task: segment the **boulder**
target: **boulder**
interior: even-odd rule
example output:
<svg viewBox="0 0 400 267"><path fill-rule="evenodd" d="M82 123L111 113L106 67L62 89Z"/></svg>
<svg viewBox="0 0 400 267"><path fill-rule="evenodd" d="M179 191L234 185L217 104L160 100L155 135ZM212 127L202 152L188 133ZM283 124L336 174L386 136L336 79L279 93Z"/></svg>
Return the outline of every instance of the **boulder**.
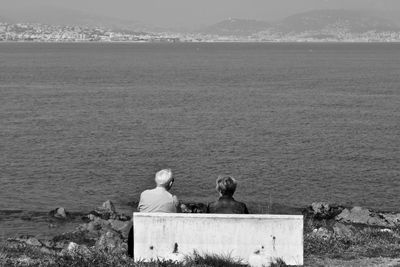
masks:
<svg viewBox="0 0 400 267"><path fill-rule="evenodd" d="M28 245L35 246L42 246L42 243L37 239L32 237L28 239L24 242Z"/></svg>
<svg viewBox="0 0 400 267"><path fill-rule="evenodd" d="M181 207L182 213L206 213L207 211L207 205L206 205L203 203L183 203L185 204L181 204L180 209Z"/></svg>
<svg viewBox="0 0 400 267"><path fill-rule="evenodd" d="M112 219L118 219L118 216L116 212L114 204L109 200L107 200L99 207L89 213L88 217L90 218L89 216L93 217L98 217L105 220Z"/></svg>
<svg viewBox="0 0 400 267"><path fill-rule="evenodd" d="M351 209L344 209L336 218L337 221L348 223L361 224L371 226L389 227L393 226L388 222L382 214L373 212L368 209L356 206Z"/></svg>
<svg viewBox="0 0 400 267"><path fill-rule="evenodd" d="M180 208L182 213L191 213L191 211L188 206L185 206L187 205L182 203L180 206Z"/></svg>
<svg viewBox="0 0 400 267"><path fill-rule="evenodd" d="M343 206L333 205L328 203L322 202L313 202L309 207L302 211L304 212L302 213L309 217L311 217L318 220L328 219L332 219L333 218L337 215L343 210Z"/></svg>
<svg viewBox="0 0 400 267"><path fill-rule="evenodd" d="M338 222L333 225L333 231L335 236L338 237L344 237L349 238L353 236L355 232L355 227L351 225L348 225L341 223Z"/></svg>
<svg viewBox="0 0 400 267"><path fill-rule="evenodd" d="M116 210L114 204L109 200L108 200L104 202L101 207L103 210L108 211L111 213L116 213Z"/></svg>
<svg viewBox="0 0 400 267"><path fill-rule="evenodd" d="M60 207L58 208L57 208L49 212L49 215L56 218L61 219L68 219L66 218L70 215L69 214L65 209L66 208Z"/></svg>
<svg viewBox="0 0 400 267"><path fill-rule="evenodd" d="M393 213L382 213L384 214L380 214L387 223L389 226L394 227L399 227L400 225L400 213L395 214Z"/></svg>
<svg viewBox="0 0 400 267"><path fill-rule="evenodd" d="M109 222L112 229L120 233L125 239L128 238L129 231L132 225L132 222L130 221L124 221L109 219L108 222Z"/></svg>
<svg viewBox="0 0 400 267"><path fill-rule="evenodd" d="M31 246L41 246L43 245L38 239L33 237L34 236L19 236L21 237L13 238L8 238L7 241L11 243L21 244L25 244Z"/></svg>
<svg viewBox="0 0 400 267"><path fill-rule="evenodd" d="M80 245L76 243L72 242L70 242L67 247L62 253L66 254L66 253L74 255L75 254L83 255L85 256L89 256L91 255L91 251L89 250L87 246L83 245Z"/></svg>
<svg viewBox="0 0 400 267"><path fill-rule="evenodd" d="M54 252L54 250L52 250L46 247L41 247L40 250L42 253L49 254L53 254Z"/></svg>
<svg viewBox="0 0 400 267"><path fill-rule="evenodd" d="M52 240L41 240L42 243L44 248L48 248L52 250L60 250L64 248L68 245L68 242L55 242Z"/></svg>
<svg viewBox="0 0 400 267"><path fill-rule="evenodd" d="M119 214L118 216L118 220L123 221L127 221L131 220L131 217L124 214Z"/></svg>
<svg viewBox="0 0 400 267"><path fill-rule="evenodd" d="M120 235L116 232L111 230L112 231L108 231L101 235L97 242L96 241L95 247L96 249L101 250L108 252L121 252L126 251L126 245L123 241Z"/></svg>

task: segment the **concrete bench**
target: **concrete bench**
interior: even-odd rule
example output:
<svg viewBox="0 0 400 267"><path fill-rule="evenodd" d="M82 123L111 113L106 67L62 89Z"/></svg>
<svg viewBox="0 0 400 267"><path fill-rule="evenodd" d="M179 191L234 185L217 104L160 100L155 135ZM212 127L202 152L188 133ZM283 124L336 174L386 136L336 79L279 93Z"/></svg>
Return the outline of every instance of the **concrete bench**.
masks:
<svg viewBox="0 0 400 267"><path fill-rule="evenodd" d="M228 255L234 259L241 260L245 263L260 261L267 263L274 259L280 258L290 265L303 265L303 216L299 215L250 215L214 214L167 213L133 213L134 235L134 256L135 260L149 261L157 259L164 260L173 259L182 260L182 255L192 255L195 250L201 255L207 254L218 255Z"/></svg>

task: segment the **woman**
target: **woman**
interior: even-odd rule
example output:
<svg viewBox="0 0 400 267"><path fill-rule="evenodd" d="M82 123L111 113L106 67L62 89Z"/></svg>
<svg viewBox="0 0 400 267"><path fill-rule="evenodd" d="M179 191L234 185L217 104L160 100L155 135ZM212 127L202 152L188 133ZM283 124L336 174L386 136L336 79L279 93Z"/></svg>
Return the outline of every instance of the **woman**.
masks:
<svg viewBox="0 0 400 267"><path fill-rule="evenodd" d="M233 177L229 176L219 176L216 181L216 189L220 196L218 200L209 204L207 208L207 213L212 213L235 214L249 214L248 210L245 204L241 202L236 201L233 197L235 191L237 186L237 182Z"/></svg>

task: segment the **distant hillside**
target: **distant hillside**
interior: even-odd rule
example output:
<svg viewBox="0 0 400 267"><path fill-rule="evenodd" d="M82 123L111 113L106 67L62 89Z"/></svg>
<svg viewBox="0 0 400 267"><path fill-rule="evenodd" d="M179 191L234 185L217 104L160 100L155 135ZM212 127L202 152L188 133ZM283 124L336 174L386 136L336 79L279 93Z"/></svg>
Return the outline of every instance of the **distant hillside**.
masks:
<svg viewBox="0 0 400 267"><path fill-rule="evenodd" d="M89 26L94 27L99 26L112 29L135 31L147 30L147 26L137 21L131 20L125 20L104 16L88 14L75 10L55 7L43 6L31 6L33 7L16 9L9 11L4 15L0 9L0 19L5 17L9 18L6 22L22 22L39 23L53 25L72 25Z"/></svg>
<svg viewBox="0 0 400 267"><path fill-rule="evenodd" d="M202 29L198 32L205 34L222 35L227 35L246 36L250 35L256 32L262 31L272 26L272 24L268 22L262 21L253 20L237 19L228 19Z"/></svg>
<svg viewBox="0 0 400 267"><path fill-rule="evenodd" d="M348 10L314 10L307 12L301 13L290 16L277 23L274 28L281 32L293 32L318 31L336 28L340 28L348 30L350 32L361 33L373 30L378 32L389 31L398 31L400 28L393 21L375 16L366 14L364 12Z"/></svg>
<svg viewBox="0 0 400 267"><path fill-rule="evenodd" d="M362 33L370 31L382 32L389 31L400 32L400 27L391 20L368 14L360 11L346 10L314 10L308 12L300 13L290 16L280 21L272 22L238 19L233 19L225 20L202 29L200 33L220 35L225 35L248 36L263 31L267 31L284 34L291 33L297 34L310 31L323 33L331 31L342 31L354 33Z"/></svg>

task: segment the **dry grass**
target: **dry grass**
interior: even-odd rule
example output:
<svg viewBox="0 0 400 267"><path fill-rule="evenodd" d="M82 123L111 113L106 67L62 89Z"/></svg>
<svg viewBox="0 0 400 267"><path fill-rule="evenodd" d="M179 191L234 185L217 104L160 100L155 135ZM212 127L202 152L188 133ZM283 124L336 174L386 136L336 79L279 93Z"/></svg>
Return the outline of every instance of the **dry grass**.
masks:
<svg viewBox="0 0 400 267"><path fill-rule="evenodd" d="M304 239L304 248L305 256L317 255L331 258L352 260L350 259L365 257L374 258L378 257L399 258L400 256L400 233L399 229L391 231L382 231L381 229L371 228L365 228L355 233L350 237L344 237L340 238L336 237L326 238L317 237L310 234L306 235Z"/></svg>

